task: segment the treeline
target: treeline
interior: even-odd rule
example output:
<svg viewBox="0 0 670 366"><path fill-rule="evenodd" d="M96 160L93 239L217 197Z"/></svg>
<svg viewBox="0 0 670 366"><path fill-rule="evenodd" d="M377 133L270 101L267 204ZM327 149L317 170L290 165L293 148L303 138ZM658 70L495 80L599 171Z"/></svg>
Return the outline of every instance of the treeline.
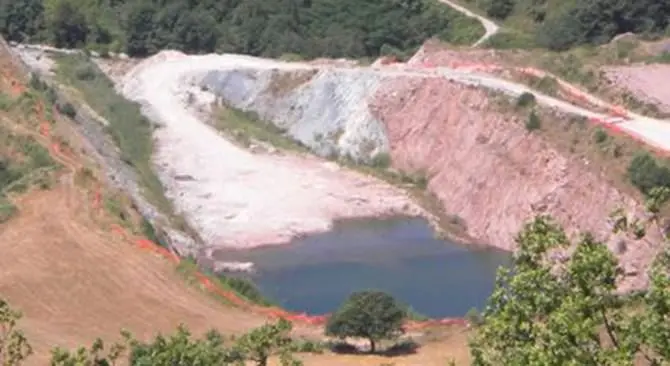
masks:
<svg viewBox="0 0 670 366"><path fill-rule="evenodd" d="M475 4L482 9L491 17L502 20L512 17L516 18L518 23L529 23L535 25L536 32L535 36L537 45L542 46L555 50L564 50L576 45L589 44L599 44L607 42L619 34L630 32L641 34L657 35L667 31L670 18L670 1L648 0L497 0L465 0Z"/></svg>
<svg viewBox="0 0 670 366"><path fill-rule="evenodd" d="M418 47L425 40L434 36L455 43L467 43L476 40L484 31L476 21L432 0L203 0L199 1L171 0L0 0L0 32L8 39L20 42L47 42L59 47L85 47L102 52L108 51L125 52L132 56L145 56L166 48L177 49L190 53L229 52L274 57L293 53L305 57L373 57L383 53L403 53Z"/></svg>

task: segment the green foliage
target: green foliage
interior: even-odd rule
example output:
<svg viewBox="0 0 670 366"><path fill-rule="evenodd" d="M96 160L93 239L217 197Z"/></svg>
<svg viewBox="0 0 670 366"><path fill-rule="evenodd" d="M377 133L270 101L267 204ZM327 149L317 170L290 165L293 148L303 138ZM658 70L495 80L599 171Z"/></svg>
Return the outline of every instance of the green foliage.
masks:
<svg viewBox="0 0 670 366"><path fill-rule="evenodd" d="M552 273L551 267L543 263L549 251L555 248L565 248L569 243L564 231L547 218L539 217L526 226L516 239L519 248L514 257L514 269L500 269L496 281L496 286L485 312L485 321L472 342L471 347L475 365L517 365L528 364L557 365L592 365L594 360L606 360L607 353L595 353L602 348L599 339L599 328L607 314L602 312L612 305L619 309L612 294L617 273L614 259L606 247L586 236L581 240L566 269L559 275Z"/></svg>
<svg viewBox="0 0 670 366"><path fill-rule="evenodd" d="M283 54L295 54L304 57L328 56L357 58L378 56L382 47L395 50L404 55L417 48L428 38L435 37L454 43L471 43L483 34L483 29L478 22L432 0L368 0L364 1L346 0L282 0L270 2L259 0L232 1L126 0L0 0L0 32L9 39L18 41L35 40L48 41L60 47L83 47L104 52L120 48L132 56L145 56L166 48L177 49L191 53L220 51L277 57Z"/></svg>
<svg viewBox="0 0 670 366"><path fill-rule="evenodd" d="M32 349L22 331L17 328L17 322L22 316L20 312L13 310L5 300L0 299L0 365L5 366L17 366L23 363L26 358L32 354Z"/></svg>
<svg viewBox="0 0 670 366"><path fill-rule="evenodd" d="M149 343L143 343L136 340L130 340L130 350L129 360L131 365L144 366L177 366L200 365L226 365L239 360L239 355L224 347L223 338L217 331L209 331L203 339L191 339L191 333L183 326L179 326L175 334L168 337L159 335Z"/></svg>
<svg viewBox="0 0 670 366"><path fill-rule="evenodd" d="M484 9L487 15L494 18L501 19L501 20L507 18L512 12L514 10L515 2L514 0L488 0L484 2Z"/></svg>
<svg viewBox="0 0 670 366"><path fill-rule="evenodd" d="M53 348L50 365L55 366L109 366L119 364L142 366L244 365L247 360L259 366L265 366L271 355L280 355L281 366L300 366L301 362L293 358L292 352L299 350L303 352L323 352L314 342L295 343L289 335L293 325L282 318L277 323L264 325L241 336L234 345L226 348L221 334L213 330L209 331L202 339L194 339L186 327L181 324L173 335L165 336L160 334L148 342L139 341L126 331L121 331L122 341L113 343L107 351L104 342L100 339L95 340L89 348L81 347L73 351L61 348ZM0 298L0 366L18 366L24 363L33 351L28 341L21 331L16 328L17 322L21 317L20 313L10 308L8 303Z"/></svg>
<svg viewBox="0 0 670 366"><path fill-rule="evenodd" d="M63 349L57 348L52 351L52 366L110 366L127 359L127 364L134 366L146 366L243 365L248 360L260 366L265 366L270 355L279 354L283 365L297 366L302 364L293 359L291 351L295 348L293 341L289 336L291 324L283 319L274 324L267 324L240 337L234 345L226 348L221 334L213 330L209 331L202 339L194 339L186 327L180 325L175 333L169 336L159 335L149 342L137 341L129 332L122 332L123 341L112 345L107 353L101 339L96 340L89 349L82 347L73 352Z"/></svg>
<svg viewBox="0 0 670 366"><path fill-rule="evenodd" d="M402 325L407 316L405 308L397 303L393 297L383 292L377 291L362 291L353 293L329 319L326 325L326 334L342 338L349 337L363 337L369 340L371 353L376 352L376 343L381 340L394 338L403 333Z"/></svg>
<svg viewBox="0 0 670 366"><path fill-rule="evenodd" d="M660 163L652 156L646 152L640 152L634 156L629 165L628 170L628 175L631 183L639 189L642 193L647 194L655 187L670 187L670 168Z"/></svg>
<svg viewBox="0 0 670 366"><path fill-rule="evenodd" d="M224 275L226 274L213 274L206 271L202 271L214 282L223 288L235 293L243 299L255 304L263 306L271 306L275 304L264 295L261 292L251 280L244 278L240 278ZM177 271L187 278L194 279L195 272L200 270L197 264L193 259L186 258L181 260L177 268Z"/></svg>
<svg viewBox="0 0 670 366"><path fill-rule="evenodd" d="M554 13L544 21L538 32L538 42L553 50L563 50L575 45L591 43L595 44L607 42L617 35L628 32L639 33L655 33L662 32L667 28L670 11L670 3L651 0L595 0L573 2L571 6L562 11Z"/></svg>
<svg viewBox="0 0 670 366"><path fill-rule="evenodd" d="M12 98L8 95L4 93L0 92L0 111L7 111L12 106L13 102Z"/></svg>
<svg viewBox="0 0 670 366"><path fill-rule="evenodd" d="M651 37L663 35L668 27L670 16L670 5L667 1L645 0L510 0L462 0L480 9L490 17L504 20L507 29L491 38L487 44L496 48L527 48L539 46L558 51L581 45L600 44L607 42L617 35L629 32ZM618 57L625 57L626 50L622 50Z"/></svg>
<svg viewBox="0 0 670 366"><path fill-rule="evenodd" d="M13 217L17 210L16 206L9 201L4 195L0 195L0 224L5 222L7 221L12 217Z"/></svg>
<svg viewBox="0 0 670 366"><path fill-rule="evenodd" d="M105 347L104 342L100 339L96 339L90 348L80 347L75 351L71 351L61 348L56 348L52 350L52 355L51 366L109 366L114 365L126 348L123 344L117 343L112 345L108 353L105 354Z"/></svg>
<svg viewBox="0 0 670 366"><path fill-rule="evenodd" d="M529 92L523 92L517 99L516 103L517 107L519 107L523 108L535 105L536 101L535 95Z"/></svg>
<svg viewBox="0 0 670 366"><path fill-rule="evenodd" d="M281 318L276 324L267 324L255 329L239 338L235 346L235 350L245 359L253 362L258 366L266 366L269 356L273 354L280 354L281 366L299 366L303 364L292 357L291 350L293 345L289 334L292 328L291 323Z"/></svg>
<svg viewBox="0 0 670 366"><path fill-rule="evenodd" d="M471 308L465 315L465 319L469 322L468 323L475 327L477 327L483 324L483 317L481 313L475 308Z"/></svg>
<svg viewBox="0 0 670 366"><path fill-rule="evenodd" d="M77 113L76 110L72 104L68 102L66 102L62 104L57 104L57 107L59 111L68 117L72 119L74 119L75 118Z"/></svg>
<svg viewBox="0 0 670 366"><path fill-rule="evenodd" d="M606 245L597 241L589 234L584 234L577 243L571 243L564 231L547 216L539 216L525 226L516 239L518 247L512 268L499 270L494 291L489 300L482 324L471 341L471 351L474 365L634 365L635 361L644 358L651 365L667 364L670 353L670 324L666 319L670 315L669 264L667 251L660 253L650 271L651 286L643 296L628 296L617 292L617 286L623 275L616 258ZM629 219L620 213L615 215L615 230L628 229ZM569 256L558 258L555 250L565 250L570 247L575 248ZM645 235L633 234L638 239Z"/></svg>
<svg viewBox="0 0 670 366"><path fill-rule="evenodd" d="M390 167L391 163L391 159L389 154L387 153L379 153L372 158L371 165L372 167L384 169Z"/></svg>
<svg viewBox="0 0 670 366"><path fill-rule="evenodd" d="M523 32L503 30L493 35L484 43L487 48L504 49L529 49L538 48L535 38L532 34Z"/></svg>
<svg viewBox="0 0 670 366"><path fill-rule="evenodd" d="M608 140L609 136L606 131L603 128L600 127L596 128L593 135L593 139L597 144L601 144Z"/></svg>
<svg viewBox="0 0 670 366"><path fill-rule="evenodd" d="M235 277L220 274L216 276L218 280L239 295L253 303L266 306L269 306L273 304L258 288L250 279Z"/></svg>
<svg viewBox="0 0 670 366"><path fill-rule="evenodd" d="M530 113L528 118L525 124L526 129L530 132L537 130L541 128L541 120L540 118L534 110L533 109Z"/></svg>
<svg viewBox="0 0 670 366"><path fill-rule="evenodd" d="M163 186L153 171L151 161L153 147L152 130L152 125L142 114L137 104L127 100L116 92L112 83L91 61L82 56L70 56L64 55L57 58L58 67L57 74L64 81L80 90L87 103L109 122L108 132L121 151L121 159L134 168L145 190L145 196L163 212L168 214L172 213L172 205L164 195ZM63 107L67 109L67 102Z"/></svg>

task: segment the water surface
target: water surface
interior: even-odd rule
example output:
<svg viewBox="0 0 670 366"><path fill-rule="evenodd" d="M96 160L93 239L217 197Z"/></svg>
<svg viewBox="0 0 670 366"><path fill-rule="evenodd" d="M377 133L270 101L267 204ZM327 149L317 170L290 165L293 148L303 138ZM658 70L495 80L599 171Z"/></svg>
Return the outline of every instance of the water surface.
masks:
<svg viewBox="0 0 670 366"><path fill-rule="evenodd" d="M227 259L254 261L259 272L252 277L263 293L289 310L311 314L322 314L334 311L351 292L366 289L378 289L388 292L420 313L432 317L462 316L473 307L482 309L493 288L496 270L500 265L509 265L510 254L496 249L470 247L435 238L432 230L424 219L399 218L387 220L365 220L340 223L330 232L312 235L299 239L288 245L255 249L249 251L225 253Z"/></svg>

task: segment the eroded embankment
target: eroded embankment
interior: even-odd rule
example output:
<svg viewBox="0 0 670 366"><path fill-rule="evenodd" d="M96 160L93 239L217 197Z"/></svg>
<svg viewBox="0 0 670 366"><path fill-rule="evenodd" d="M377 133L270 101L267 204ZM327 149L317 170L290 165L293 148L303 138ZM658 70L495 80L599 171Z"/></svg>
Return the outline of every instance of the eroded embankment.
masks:
<svg viewBox="0 0 670 366"><path fill-rule="evenodd" d="M410 200L404 192L381 181L358 173L342 169L333 163L310 157L290 154L254 154L225 139L215 130L201 121L189 107L183 92L196 79L201 79L209 70L234 69L236 65L245 65L250 68L270 69L280 63L245 56L229 55L186 56L172 52L163 52L137 65L125 78L121 86L125 96L142 104L144 113L160 126L154 133L156 141L155 161L160 178L166 188L166 194L211 247L222 246L240 248L286 242L297 235L329 230L336 219L372 216L399 215L419 215L423 211ZM285 68L303 71L311 67L301 64L282 64Z"/></svg>
<svg viewBox="0 0 670 366"><path fill-rule="evenodd" d="M538 214L550 214L572 232L591 231L618 253L628 276L622 287L639 286L644 283L644 270L656 249L651 242L636 242L627 246L636 250L621 251L627 238L611 235L611 227L607 220L610 213L620 207L630 212L641 213L643 208L636 199L613 186L599 172L555 149L540 135L529 133L513 113L503 113L490 102L490 93L485 90L466 86L437 77L387 72L368 68L346 69L331 68L313 72L307 78L304 71L286 70L214 70L194 82L215 93L227 104L256 112L264 119L271 121L320 154L328 155L328 149L365 159L378 153L389 153L394 167L409 172L419 172L429 177L429 188L438 198L446 211L464 220L469 234L482 241L507 250L513 249L515 235L529 218ZM301 81L285 85L278 94L276 84L291 77Z"/></svg>

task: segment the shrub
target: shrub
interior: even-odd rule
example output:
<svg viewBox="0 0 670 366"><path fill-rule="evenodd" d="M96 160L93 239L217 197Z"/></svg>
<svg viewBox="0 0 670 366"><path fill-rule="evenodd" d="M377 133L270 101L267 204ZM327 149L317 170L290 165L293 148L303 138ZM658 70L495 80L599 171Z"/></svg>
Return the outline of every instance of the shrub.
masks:
<svg viewBox="0 0 670 366"><path fill-rule="evenodd" d="M465 314L465 318L472 326L476 327L479 326L483 324L483 317L480 313L476 308L472 308Z"/></svg>
<svg viewBox="0 0 670 366"><path fill-rule="evenodd" d="M391 159L389 154L387 153L381 153L377 154L372 158L371 165L376 168L380 168L384 169L389 167L391 163Z"/></svg>
<svg viewBox="0 0 670 366"><path fill-rule="evenodd" d="M6 111L11 107L12 103L11 97L3 93L0 93L0 110L5 111Z"/></svg>
<svg viewBox="0 0 670 366"><path fill-rule="evenodd" d="M83 65L76 69L75 73L75 77L80 80L85 81L90 81L96 79L96 70L90 65Z"/></svg>
<svg viewBox="0 0 670 366"><path fill-rule="evenodd" d="M526 33L502 31L495 34L485 41L485 45L487 48L502 49L533 49L538 47L534 37Z"/></svg>
<svg viewBox="0 0 670 366"><path fill-rule="evenodd" d="M540 118L536 113L535 111L531 111L525 125L526 129L531 132L535 130L537 130L541 128L541 122Z"/></svg>
<svg viewBox="0 0 670 366"><path fill-rule="evenodd" d="M670 170L667 166L659 164L656 159L646 152L642 152L635 155L631 161L627 170L630 181L635 186L644 194L648 194L650 190L656 187L670 187Z"/></svg>
<svg viewBox="0 0 670 366"><path fill-rule="evenodd" d="M68 102L66 102L62 104L57 104L57 110L73 120L75 118L77 114L76 110L72 104Z"/></svg>
<svg viewBox="0 0 670 366"><path fill-rule="evenodd" d="M606 141L609 137L609 136L603 128L599 127L597 127L594 133L593 138L596 143L600 144Z"/></svg>
<svg viewBox="0 0 670 366"><path fill-rule="evenodd" d="M516 103L517 107L519 107L523 108L531 106L535 104L536 100L535 95L529 92L523 92L517 99Z"/></svg>

